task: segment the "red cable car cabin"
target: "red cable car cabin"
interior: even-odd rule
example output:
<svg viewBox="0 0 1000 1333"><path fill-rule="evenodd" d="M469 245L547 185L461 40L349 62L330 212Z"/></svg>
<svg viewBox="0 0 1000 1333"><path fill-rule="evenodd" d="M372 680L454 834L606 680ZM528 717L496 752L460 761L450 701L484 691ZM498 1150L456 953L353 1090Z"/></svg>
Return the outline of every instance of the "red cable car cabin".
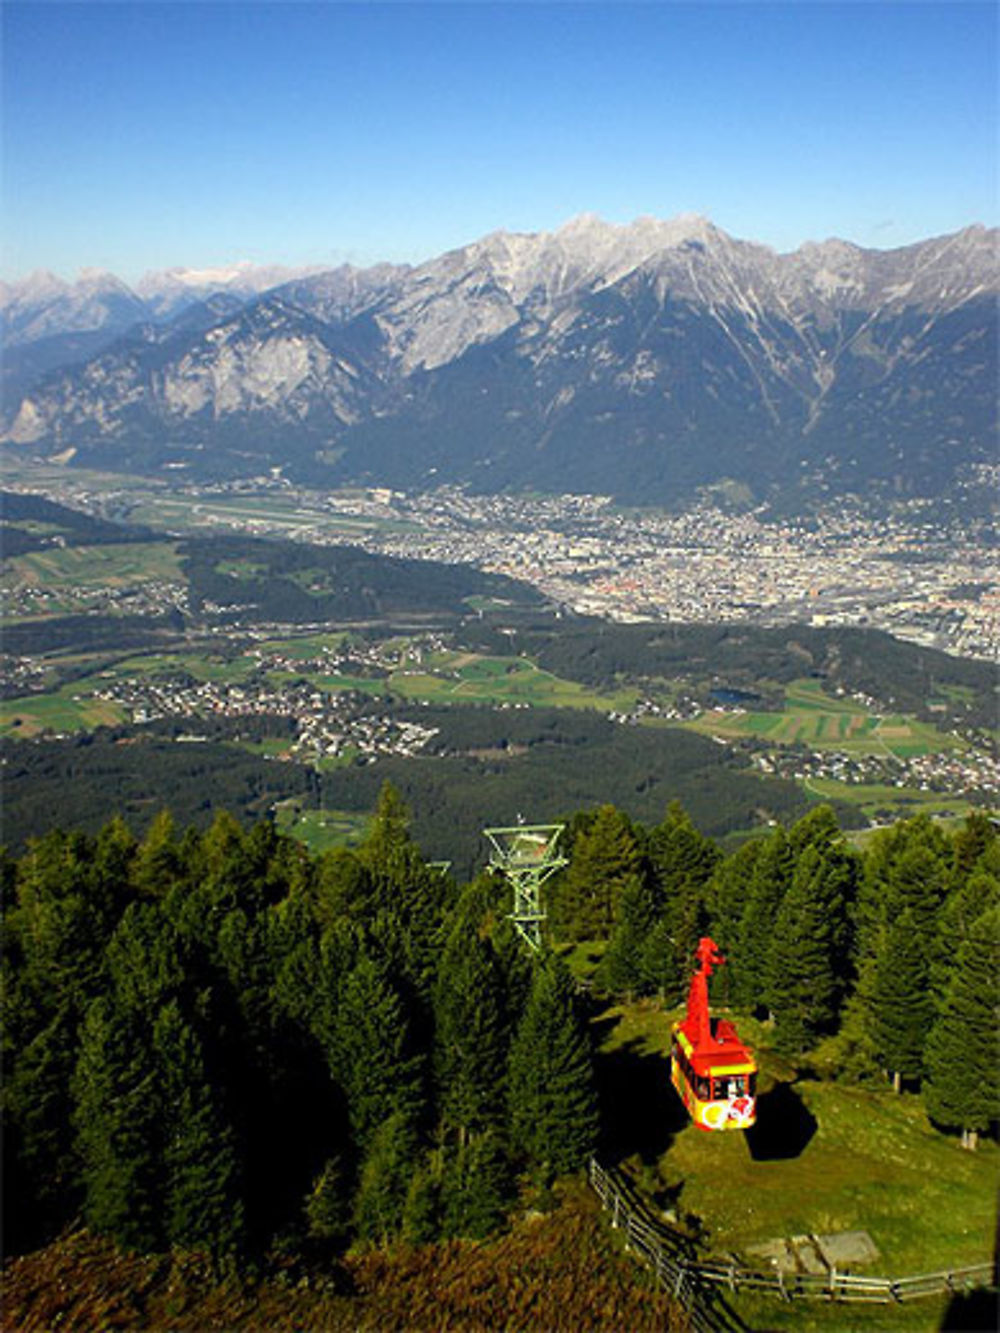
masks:
<svg viewBox="0 0 1000 1333"><path fill-rule="evenodd" d="M734 1026L727 1020L710 1018L707 982L713 968L726 962L712 939L701 938L697 951L698 969L691 978L686 1017L672 1028L671 1079L695 1125L704 1130L747 1129L756 1122L756 1065L752 1053L740 1040Z"/></svg>

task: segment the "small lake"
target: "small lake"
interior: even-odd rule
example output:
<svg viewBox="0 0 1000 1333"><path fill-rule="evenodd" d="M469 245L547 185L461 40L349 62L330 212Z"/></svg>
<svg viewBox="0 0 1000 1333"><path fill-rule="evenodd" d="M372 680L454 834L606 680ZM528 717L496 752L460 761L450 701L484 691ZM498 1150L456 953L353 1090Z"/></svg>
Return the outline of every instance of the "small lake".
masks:
<svg viewBox="0 0 1000 1333"><path fill-rule="evenodd" d="M714 702L729 705L743 705L760 701L761 696L753 692L726 687L720 687L709 690L710 697Z"/></svg>

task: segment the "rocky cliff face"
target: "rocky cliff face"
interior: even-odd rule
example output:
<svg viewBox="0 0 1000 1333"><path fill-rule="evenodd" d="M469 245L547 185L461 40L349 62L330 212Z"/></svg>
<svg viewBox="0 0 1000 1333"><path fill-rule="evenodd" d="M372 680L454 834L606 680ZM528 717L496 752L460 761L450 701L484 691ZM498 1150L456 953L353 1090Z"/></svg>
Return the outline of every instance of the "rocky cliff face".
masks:
<svg viewBox="0 0 1000 1333"><path fill-rule="evenodd" d="M496 234L415 268L388 266L301 276L233 309L187 308L187 323L135 330L78 367L51 372L7 410L6 440L37 452L75 448L77 458L123 468L177 463L232 475L274 465L313 481L373 480L418 485L449 479L488 488L517 485L610 492L627 499L665 500L728 477L761 494L808 484L835 493L881 483L904 493L939 490L964 466L993 457L996 423L997 233L977 227L895 251L868 251L835 239L785 255L730 237L704 218L644 219L622 228L585 216L550 234Z"/></svg>

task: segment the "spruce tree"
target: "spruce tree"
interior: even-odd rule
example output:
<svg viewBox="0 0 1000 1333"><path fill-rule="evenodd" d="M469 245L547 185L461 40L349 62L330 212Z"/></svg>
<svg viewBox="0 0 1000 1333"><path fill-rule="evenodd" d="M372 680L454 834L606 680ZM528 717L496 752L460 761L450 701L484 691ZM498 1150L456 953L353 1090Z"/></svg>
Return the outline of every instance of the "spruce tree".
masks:
<svg viewBox="0 0 1000 1333"><path fill-rule="evenodd" d="M788 832L789 843L796 857L801 856L808 847L814 847L823 853L841 840L841 831L831 805L821 804L811 810L792 825Z"/></svg>
<svg viewBox="0 0 1000 1333"><path fill-rule="evenodd" d="M346 1186L345 1175L339 1158L334 1157L327 1160L314 1181L305 1201L305 1213L309 1235L316 1240L339 1241L346 1233L349 1226L351 1210L349 1193Z"/></svg>
<svg viewBox="0 0 1000 1333"><path fill-rule="evenodd" d="M984 858L991 849L995 849L997 842L997 830L993 821L986 813L972 810L966 817L964 824L952 835L952 873L957 887L977 869L985 869Z"/></svg>
<svg viewBox="0 0 1000 1333"><path fill-rule="evenodd" d="M443 1211L442 1230L445 1236L481 1239L496 1231L503 1223L514 1194L514 1178L508 1154L499 1135L491 1130L471 1142L459 1147L452 1153L444 1175L442 1194Z"/></svg>
<svg viewBox="0 0 1000 1333"><path fill-rule="evenodd" d="M162 1208L163 1186L159 1134L160 1105L157 1090L158 1070L142 1025L105 998L98 998L90 1005L84 1022L74 1080L75 1124L85 1190L85 1215L94 1231L111 1236L122 1246L147 1252L161 1248L165 1238Z"/></svg>
<svg viewBox="0 0 1000 1333"><path fill-rule="evenodd" d="M590 1049L587 1034L575 1011L571 979L565 965L555 957L538 961L529 1001L512 1046L510 1062L510 1093L512 1141L517 1150L525 1152L535 1163L557 1175L584 1165L597 1140L598 1119Z"/></svg>
<svg viewBox="0 0 1000 1333"><path fill-rule="evenodd" d="M168 810L163 810L154 818L131 863L131 877L133 886L139 894L149 897L164 897L181 877L181 857L174 821Z"/></svg>
<svg viewBox="0 0 1000 1333"><path fill-rule="evenodd" d="M735 853L717 864L706 889L706 904L709 921L708 933L715 939L727 961L727 966L717 971L711 979L712 993L725 1002L731 1001L734 991L734 978L738 976L742 961L740 954L740 931L753 871L762 848L761 840L755 839L744 843Z"/></svg>
<svg viewBox="0 0 1000 1333"><path fill-rule="evenodd" d="M955 970L961 946L969 940L973 925L988 911L1000 904L1000 880L983 871L975 871L952 892L941 909L938 922L938 942L932 956L931 978L936 999L943 999Z"/></svg>
<svg viewBox="0 0 1000 1333"><path fill-rule="evenodd" d="M661 904L669 907L671 900L684 888L705 887L722 856L715 844L697 829L677 800L670 802L665 820L651 831L648 841L648 853Z"/></svg>
<svg viewBox="0 0 1000 1333"><path fill-rule="evenodd" d="M598 979L602 985L619 994L624 993L630 996L647 993L656 987L658 976L656 972L648 972L645 967L645 952L651 933L657 924L654 895L645 881L634 875L623 886L619 919L598 970Z"/></svg>
<svg viewBox="0 0 1000 1333"><path fill-rule="evenodd" d="M172 1247L210 1249L217 1254L235 1251L242 1238L242 1205L239 1195L236 1160L231 1135L212 1096L198 1039L184 1019L175 1000L162 1007L153 1030L153 1055L159 1072L158 1093L161 1104L159 1128L163 1141L163 1204L166 1239Z"/></svg>
<svg viewBox="0 0 1000 1333"><path fill-rule="evenodd" d="M804 1052L833 1021L838 984L834 964L834 924L824 890L822 856L815 846L808 846L796 866L792 883L779 908L772 935L765 977L764 999L776 1018L776 1048L792 1053Z"/></svg>
<svg viewBox="0 0 1000 1333"><path fill-rule="evenodd" d="M15 1251L26 1243L41 1243L53 1229L67 1222L79 1206L78 1167L73 1139L70 1082L78 1051L78 1021L74 1009L64 1003L41 1029L22 1046L5 1041L0 1105L3 1115L3 1141L7 1198L19 1200L6 1219L8 1249ZM8 1025L14 987L4 979L4 1038L13 1035Z"/></svg>
<svg viewBox="0 0 1000 1333"><path fill-rule="evenodd" d="M411 1118L404 1111L397 1111L376 1126L370 1135L368 1148L363 1161L359 1186L354 1203L354 1223L359 1238L384 1247L401 1232L411 1179L415 1172L418 1155L418 1145Z"/></svg>
<svg viewBox="0 0 1000 1333"><path fill-rule="evenodd" d="M778 827L765 839L753 865L747 890L745 905L738 933L738 948L733 963L732 994L737 1003L749 1007L761 1006L765 1000L772 932L783 900L791 884L795 861L794 854L783 829Z"/></svg>
<svg viewBox="0 0 1000 1333"><path fill-rule="evenodd" d="M356 854L367 876L366 914L371 922L380 916L391 919L404 962L406 980L426 1007L429 1003L439 945L438 933L441 919L451 895L451 883L439 870L425 863L419 848L409 835L409 813L397 790L387 781L381 790L370 834Z"/></svg>
<svg viewBox="0 0 1000 1333"><path fill-rule="evenodd" d="M400 997L372 958L363 953L344 984L329 1053L333 1074L345 1091L351 1128L361 1153L365 1153L377 1128L399 1112L409 1125L414 1122L422 1106L421 1061L411 1048L408 1027Z"/></svg>
<svg viewBox="0 0 1000 1333"><path fill-rule="evenodd" d="M417 1167L411 1178L403 1210L402 1229L404 1239L412 1245L425 1245L437 1240L441 1231L442 1193L441 1182L433 1171L425 1165Z"/></svg>
<svg viewBox="0 0 1000 1333"><path fill-rule="evenodd" d="M602 805L589 826L573 843L571 861L559 889L566 936L573 939L607 939L615 922L624 885L641 872L641 854L628 817L611 805Z"/></svg>
<svg viewBox="0 0 1000 1333"><path fill-rule="evenodd" d="M680 1002L686 994L690 971L690 958L681 963L669 923L664 917L653 925L642 947L640 963L642 976L646 984L669 1005Z"/></svg>
<svg viewBox="0 0 1000 1333"><path fill-rule="evenodd" d="M925 1042L934 1013L933 999L929 987L929 969L926 954L925 928L918 924L911 910L907 910L884 931L883 945L876 959L873 993L874 1042L883 1066L889 1073L898 1092L903 1079L918 1080L923 1072Z"/></svg>
<svg viewBox="0 0 1000 1333"><path fill-rule="evenodd" d="M1000 908L992 907L973 924L966 939L959 948L955 969L946 992L942 1010L930 1033L926 1052L927 1080L922 1090L929 1115L941 1124L961 1130L963 1146L975 1149L979 1135L1000 1119L1000 937Z"/></svg>
<svg viewBox="0 0 1000 1333"><path fill-rule="evenodd" d="M504 1118L506 1064L511 1036L503 996L503 979L489 940L481 935L472 922L459 922L452 932L442 956L434 996L434 1075L443 1127L456 1133L461 1143L489 1127L501 1124Z"/></svg>

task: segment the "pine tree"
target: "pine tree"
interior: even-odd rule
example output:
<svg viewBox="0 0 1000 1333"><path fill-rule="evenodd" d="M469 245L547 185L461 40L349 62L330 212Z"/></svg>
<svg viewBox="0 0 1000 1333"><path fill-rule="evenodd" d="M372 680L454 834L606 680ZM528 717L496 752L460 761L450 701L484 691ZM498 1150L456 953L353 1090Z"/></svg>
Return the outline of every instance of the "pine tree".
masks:
<svg viewBox="0 0 1000 1333"><path fill-rule="evenodd" d="M417 1139L409 1115L398 1110L374 1128L362 1167L360 1183L354 1206L355 1227L360 1238L384 1247L401 1231L408 1194L418 1155Z"/></svg>
<svg viewBox="0 0 1000 1333"><path fill-rule="evenodd" d="M506 1064L511 1036L503 1001L502 977L489 940L481 936L474 924L459 922L452 932L440 963L439 975L434 994L435 1039L434 1070L442 1119L445 1128L457 1132L461 1144L485 1129L504 1122Z"/></svg>
<svg viewBox="0 0 1000 1333"><path fill-rule="evenodd" d="M898 1092L902 1079L919 1079L923 1071L924 1049L933 1015L933 1001L929 986L929 969L925 950L924 927L918 925L911 910L907 909L884 933L884 944L876 959L873 993L874 1021L874 1042L883 1066L891 1073Z"/></svg>
<svg viewBox="0 0 1000 1333"><path fill-rule="evenodd" d="M947 990L941 1012L930 1033L926 1049L927 1080L922 1091L929 1114L940 1123L961 1130L963 1146L975 1149L979 1135L1000 1119L1000 1086L997 1079L1000 1068L1000 908L994 907L976 920L958 951L957 964Z"/></svg>
<svg viewBox="0 0 1000 1333"><path fill-rule="evenodd" d="M630 996L647 993L656 988L656 973L649 973L644 966L646 946L657 922L654 896L645 881L636 875L624 882L619 919L598 970L598 979L602 985L617 993L624 993Z"/></svg>
<svg viewBox="0 0 1000 1333"><path fill-rule="evenodd" d="M598 1117L588 1037L576 1014L570 977L562 961L551 957L537 963L531 995L513 1044L510 1061L510 1093L512 1138L516 1147L556 1175L582 1167L597 1140Z"/></svg>
<svg viewBox="0 0 1000 1333"><path fill-rule="evenodd" d="M729 1002L733 995L734 979L741 971L740 932L751 880L763 844L758 838L744 843L735 853L718 863L706 888L706 904L709 921L708 933L715 939L727 961L727 966L717 971L712 980L712 994L724 1002Z"/></svg>
<svg viewBox="0 0 1000 1333"><path fill-rule="evenodd" d="M412 1050L403 1006L398 995L373 959L363 953L344 984L330 1054L332 1071L346 1093L351 1128L361 1153L367 1150L377 1128L399 1112L409 1124L415 1121L422 1104L420 1059Z"/></svg>
<svg viewBox="0 0 1000 1333"><path fill-rule="evenodd" d="M242 1204L239 1196L236 1159L230 1133L219 1112L208 1083L199 1042L183 1018L175 1000L162 1007L153 1028L153 1056L159 1073L158 1094L161 1102L160 1129L164 1143L162 1163L164 1169L163 1200L166 1239L173 1247L210 1249L218 1255L236 1250L242 1238Z"/></svg>
<svg viewBox="0 0 1000 1333"><path fill-rule="evenodd" d="M598 810L590 826L577 837L573 845L571 862L559 890L566 935L573 939L607 939L615 922L624 885L641 872L641 858L636 838L627 816L611 805L603 805Z"/></svg>
<svg viewBox="0 0 1000 1333"><path fill-rule="evenodd" d="M960 947L969 940L973 925L988 911L1000 904L1000 880L983 871L975 871L950 894L939 914L937 946L932 954L931 979L936 999L943 999L956 968Z"/></svg>
<svg viewBox="0 0 1000 1333"><path fill-rule="evenodd" d="M784 830L778 827L764 841L753 866L747 890L745 906L740 926L737 959L733 966L732 991L736 1003L754 1008L764 1003L771 946L771 935L783 900L791 884L795 861L794 855Z"/></svg>
<svg viewBox="0 0 1000 1333"><path fill-rule="evenodd" d="M797 858L809 847L814 847L821 852L826 852L833 844L841 842L841 832L835 815L830 805L822 804L811 810L792 825L788 832L788 840L794 854Z"/></svg>
<svg viewBox="0 0 1000 1333"><path fill-rule="evenodd" d="M78 1061L74 1076L75 1124L86 1196L85 1209L88 1222L96 1232L112 1236L122 1246L148 1252L161 1248L165 1238L162 1205L163 1192L158 1137L160 1107L157 1092L157 1068L143 1028L110 1001L100 997L89 1007L82 1030Z"/></svg>
<svg viewBox="0 0 1000 1333"><path fill-rule="evenodd" d="M350 1200L342 1167L339 1158L334 1157L327 1160L314 1182L305 1202L305 1212L309 1235L316 1240L339 1241L347 1232L350 1219Z"/></svg>
<svg viewBox="0 0 1000 1333"><path fill-rule="evenodd" d="M833 1021L838 985L834 965L834 925L823 889L824 860L815 846L807 846L796 867L792 883L781 904L774 927L765 977L764 997L776 1020L776 1047L792 1053L804 1052Z"/></svg>
<svg viewBox="0 0 1000 1333"><path fill-rule="evenodd" d="M168 810L163 810L155 817L137 851L131 865L131 877L134 888L141 895L151 897L164 897L181 877L181 858L174 821Z"/></svg>
<svg viewBox="0 0 1000 1333"><path fill-rule="evenodd" d="M677 800L670 802L664 822L651 831L648 842L648 852L661 903L667 905L684 888L705 887L721 858L719 850L711 840L699 832Z"/></svg>
<svg viewBox="0 0 1000 1333"><path fill-rule="evenodd" d="M445 1236L481 1239L496 1231L503 1223L514 1194L514 1178L508 1155L499 1135L494 1131L489 1131L472 1142L461 1146L452 1154L444 1176L442 1195L443 1203L442 1231Z"/></svg>
<svg viewBox="0 0 1000 1333"><path fill-rule="evenodd" d="M669 923L661 918L651 929L642 947L640 963L642 976L645 983L669 1005L681 1002L685 995L690 972L689 959L681 963Z"/></svg>
<svg viewBox="0 0 1000 1333"><path fill-rule="evenodd" d="M441 1182L431 1170L424 1166L416 1169L411 1178L403 1211L402 1228L404 1239L412 1245L425 1245L437 1240L441 1232Z"/></svg>
<svg viewBox="0 0 1000 1333"><path fill-rule="evenodd" d="M3 1139L6 1197L19 1200L5 1220L7 1246L11 1251L46 1239L52 1228L68 1221L79 1206L78 1172L71 1121L73 1104L69 1087L78 1049L76 1013L66 1003L22 1046L5 1044L0 1102L3 1113ZM15 988L5 979L3 1028L5 1039L13 1035L9 1024Z"/></svg>

